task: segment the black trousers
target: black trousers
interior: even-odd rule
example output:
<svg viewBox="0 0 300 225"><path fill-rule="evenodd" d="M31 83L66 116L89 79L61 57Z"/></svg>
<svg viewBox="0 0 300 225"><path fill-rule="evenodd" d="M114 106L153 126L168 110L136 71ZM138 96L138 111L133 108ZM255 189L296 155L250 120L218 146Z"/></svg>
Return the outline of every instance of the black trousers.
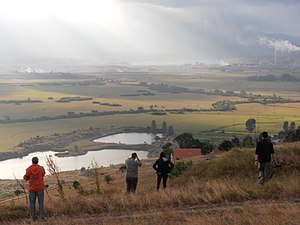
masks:
<svg viewBox="0 0 300 225"><path fill-rule="evenodd" d="M168 180L168 174L166 174L158 173L157 176L156 189L159 190L160 186L161 180L163 180L163 188L166 188L167 178Z"/></svg>
<svg viewBox="0 0 300 225"><path fill-rule="evenodd" d="M138 179L139 178L126 177L127 189L127 193L134 193L136 190Z"/></svg>

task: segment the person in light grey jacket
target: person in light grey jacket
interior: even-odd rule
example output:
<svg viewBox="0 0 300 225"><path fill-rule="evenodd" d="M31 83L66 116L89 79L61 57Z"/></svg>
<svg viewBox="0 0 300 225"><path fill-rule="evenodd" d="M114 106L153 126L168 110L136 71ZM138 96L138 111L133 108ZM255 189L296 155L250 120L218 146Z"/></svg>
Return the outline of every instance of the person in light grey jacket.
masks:
<svg viewBox="0 0 300 225"><path fill-rule="evenodd" d="M127 193L135 193L137 185L138 179L138 166L139 168L142 164L136 153L132 153L131 158L129 158L125 161L126 171L126 179L127 189Z"/></svg>

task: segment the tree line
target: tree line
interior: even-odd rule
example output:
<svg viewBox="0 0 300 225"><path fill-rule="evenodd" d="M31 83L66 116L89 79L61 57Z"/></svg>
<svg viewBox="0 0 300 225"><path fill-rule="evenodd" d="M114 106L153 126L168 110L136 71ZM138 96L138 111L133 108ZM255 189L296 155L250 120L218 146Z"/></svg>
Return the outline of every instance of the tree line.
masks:
<svg viewBox="0 0 300 225"><path fill-rule="evenodd" d="M247 77L247 80L250 81L255 81L272 82L299 82L300 80L299 78L293 75L286 73L283 74L278 76L272 74L262 75L260 76L256 75Z"/></svg>

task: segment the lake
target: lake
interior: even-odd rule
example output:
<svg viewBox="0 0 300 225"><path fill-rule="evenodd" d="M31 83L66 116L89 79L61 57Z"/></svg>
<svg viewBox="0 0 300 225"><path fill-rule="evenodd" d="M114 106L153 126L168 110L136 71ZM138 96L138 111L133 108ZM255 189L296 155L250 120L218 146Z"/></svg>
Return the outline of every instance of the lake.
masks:
<svg viewBox="0 0 300 225"><path fill-rule="evenodd" d="M148 151L138 151L119 149L103 149L105 150L94 151L90 151L83 155L71 157L56 157L55 154L56 152L51 151L43 152L36 152L32 153L27 156L20 158L5 160L0 162L0 179L14 179L14 174L18 179L22 178L25 173L26 168L31 165L31 159L35 156L39 158L39 164L43 166L47 170L45 159L50 156L52 157L59 167L61 171L66 171L78 169L79 170L83 167L87 168L91 166L91 161L97 162L99 167L104 166L108 166L111 164L117 164L124 163L126 159L130 156L132 152L137 152L139 158L143 159L147 158ZM122 133L120 134L112 135L94 140L96 142L104 142L117 143L134 144L151 143L154 141L155 135L146 133Z"/></svg>
<svg viewBox="0 0 300 225"><path fill-rule="evenodd" d="M155 136L159 136L161 139L162 135L162 134L141 133L119 133L121 134L117 134L104 137L100 138L94 140L94 142L112 143L131 144L142 144L147 143L145 144L150 144L155 141Z"/></svg>
<svg viewBox="0 0 300 225"><path fill-rule="evenodd" d="M66 171L78 169L79 170L83 167L87 168L91 166L91 162L97 162L99 167L104 166L108 166L111 164L117 164L124 163L126 159L130 156L133 151L131 150L110 149L108 150L90 151L86 153L88 154L72 157L57 157L53 154L57 153L52 151L44 152L38 152L32 153L22 158L12 159L6 160L0 162L0 179L14 179L14 173L17 178L22 178L25 173L26 168L31 165L31 159L35 156L39 158L39 164L43 166L47 170L45 159L50 156L56 162L59 167L61 171ZM147 151L135 151L140 159L146 159L148 153Z"/></svg>

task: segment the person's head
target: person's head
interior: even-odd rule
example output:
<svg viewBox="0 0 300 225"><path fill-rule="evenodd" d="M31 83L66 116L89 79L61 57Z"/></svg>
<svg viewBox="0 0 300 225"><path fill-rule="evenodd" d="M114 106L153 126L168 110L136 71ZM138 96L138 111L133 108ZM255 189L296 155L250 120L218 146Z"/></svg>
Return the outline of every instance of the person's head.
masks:
<svg viewBox="0 0 300 225"><path fill-rule="evenodd" d="M263 139L267 139L268 137L268 132L264 131L263 133L262 131L262 135Z"/></svg>
<svg viewBox="0 0 300 225"><path fill-rule="evenodd" d="M37 157L33 157L32 160L32 164L38 164L38 160L39 161Z"/></svg>
<svg viewBox="0 0 300 225"><path fill-rule="evenodd" d="M137 153L133 152L135 153L132 153L131 157L132 159L136 159L137 157Z"/></svg>
<svg viewBox="0 0 300 225"><path fill-rule="evenodd" d="M161 152L159 158L161 158L166 157L166 156L165 152Z"/></svg>

